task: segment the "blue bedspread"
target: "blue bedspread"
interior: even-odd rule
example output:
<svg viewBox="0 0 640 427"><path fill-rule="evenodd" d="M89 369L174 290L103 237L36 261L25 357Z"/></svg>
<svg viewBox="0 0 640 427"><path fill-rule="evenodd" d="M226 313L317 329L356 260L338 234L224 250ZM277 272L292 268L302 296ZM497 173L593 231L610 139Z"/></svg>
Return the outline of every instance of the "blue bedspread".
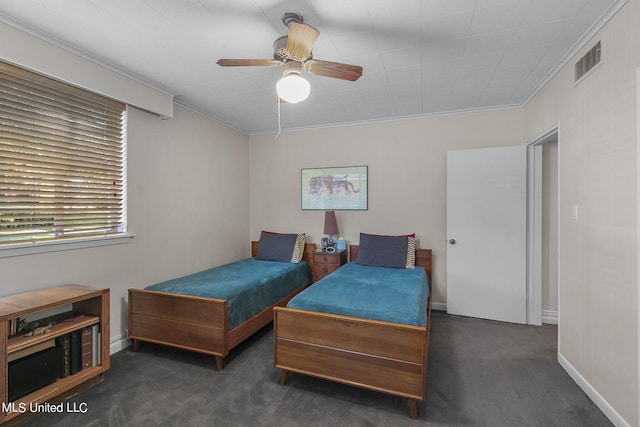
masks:
<svg viewBox="0 0 640 427"><path fill-rule="evenodd" d="M286 307L348 316L418 326L426 326L427 320L426 314L430 283L424 268L405 269L365 266L351 262L315 283L292 299Z"/></svg>
<svg viewBox="0 0 640 427"><path fill-rule="evenodd" d="M229 308L229 330L234 328L305 284L310 282L310 270L306 262L294 263L260 260L249 258L150 286L144 289L186 295L206 297L227 300Z"/></svg>

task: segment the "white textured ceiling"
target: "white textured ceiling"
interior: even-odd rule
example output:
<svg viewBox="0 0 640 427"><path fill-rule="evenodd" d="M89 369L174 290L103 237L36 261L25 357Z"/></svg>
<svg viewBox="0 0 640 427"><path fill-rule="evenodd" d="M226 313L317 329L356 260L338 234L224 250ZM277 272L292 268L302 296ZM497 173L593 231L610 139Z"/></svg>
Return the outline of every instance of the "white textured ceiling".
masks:
<svg viewBox="0 0 640 427"><path fill-rule="evenodd" d="M280 110L282 130L409 117L438 113L522 105L585 35L618 0L317 0L301 1L243 0L1 0L0 15L3 20L98 60L176 95L178 102L249 134L277 131L278 127L278 108L274 86L283 71L281 67L219 67L215 62L220 58L272 58L272 43L278 36L288 33L280 18L284 12L300 12L306 23L321 31L314 48L314 58L363 66L363 75L356 83L307 74L312 87L310 99L295 105L282 104Z"/></svg>

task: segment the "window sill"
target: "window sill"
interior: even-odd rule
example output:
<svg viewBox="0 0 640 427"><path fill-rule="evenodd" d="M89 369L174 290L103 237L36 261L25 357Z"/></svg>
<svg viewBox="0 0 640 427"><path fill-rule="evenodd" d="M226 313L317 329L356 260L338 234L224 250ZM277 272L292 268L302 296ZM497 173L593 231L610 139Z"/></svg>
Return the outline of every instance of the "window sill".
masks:
<svg viewBox="0 0 640 427"><path fill-rule="evenodd" d="M133 234L120 234L122 235L89 237L74 239L67 239L56 241L55 240L30 243L23 243L0 245L0 258L4 258L18 256L70 250L87 248L119 244L129 243L134 236Z"/></svg>

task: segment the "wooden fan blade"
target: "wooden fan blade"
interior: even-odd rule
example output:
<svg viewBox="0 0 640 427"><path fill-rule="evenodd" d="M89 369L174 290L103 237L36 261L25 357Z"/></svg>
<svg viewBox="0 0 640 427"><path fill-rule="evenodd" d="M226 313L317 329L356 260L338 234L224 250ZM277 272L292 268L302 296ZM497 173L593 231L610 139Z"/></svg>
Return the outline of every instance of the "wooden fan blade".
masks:
<svg viewBox="0 0 640 427"><path fill-rule="evenodd" d="M320 60L309 60L304 63L304 68L307 72L318 75L351 81L356 81L362 74L362 67L353 65Z"/></svg>
<svg viewBox="0 0 640 427"><path fill-rule="evenodd" d="M217 61L217 65L224 66L281 66L285 64L282 61L266 59L221 59Z"/></svg>
<svg viewBox="0 0 640 427"><path fill-rule="evenodd" d="M303 61L311 57L311 53L314 45L319 35L319 31L309 25L293 22L289 24L289 32L287 40L286 49L292 59Z"/></svg>

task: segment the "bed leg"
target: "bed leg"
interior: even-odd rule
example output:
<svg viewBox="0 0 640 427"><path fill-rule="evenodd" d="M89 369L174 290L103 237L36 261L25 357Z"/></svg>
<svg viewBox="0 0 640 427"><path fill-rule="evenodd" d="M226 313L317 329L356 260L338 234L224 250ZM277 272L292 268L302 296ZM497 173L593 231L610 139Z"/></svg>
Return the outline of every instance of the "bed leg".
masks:
<svg viewBox="0 0 640 427"><path fill-rule="evenodd" d="M413 419L417 419L417 401L414 399L408 399L409 409L411 418Z"/></svg>
<svg viewBox="0 0 640 427"><path fill-rule="evenodd" d="M222 371L223 367L223 360L222 356L217 356L216 354L215 359L216 365L216 369L218 372Z"/></svg>
<svg viewBox="0 0 640 427"><path fill-rule="evenodd" d="M282 368L280 379L280 383L281 385L285 385L287 377L288 371L283 369Z"/></svg>
<svg viewBox="0 0 640 427"><path fill-rule="evenodd" d="M134 352L138 352L141 344L140 340L136 339L134 339L133 342L133 350Z"/></svg>

